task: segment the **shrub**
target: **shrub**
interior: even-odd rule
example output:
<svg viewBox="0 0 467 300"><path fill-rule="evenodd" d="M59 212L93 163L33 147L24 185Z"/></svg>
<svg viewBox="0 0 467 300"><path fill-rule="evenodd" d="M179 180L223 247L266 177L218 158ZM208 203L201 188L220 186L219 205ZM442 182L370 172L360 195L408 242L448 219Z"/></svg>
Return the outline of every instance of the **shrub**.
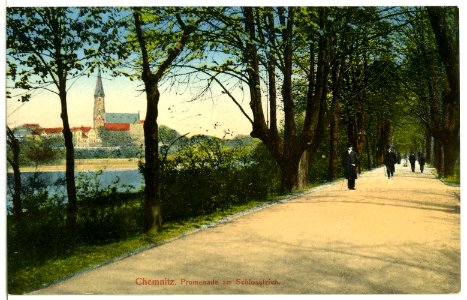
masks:
<svg viewBox="0 0 467 300"><path fill-rule="evenodd" d="M161 177L161 188L162 208L164 220L183 219L194 216L207 214L252 200L262 200L267 199L268 195L277 190L278 178L278 167L272 164L267 152L262 148L228 148L223 146L220 140L214 139L198 139L193 143L187 145L163 165Z"/></svg>

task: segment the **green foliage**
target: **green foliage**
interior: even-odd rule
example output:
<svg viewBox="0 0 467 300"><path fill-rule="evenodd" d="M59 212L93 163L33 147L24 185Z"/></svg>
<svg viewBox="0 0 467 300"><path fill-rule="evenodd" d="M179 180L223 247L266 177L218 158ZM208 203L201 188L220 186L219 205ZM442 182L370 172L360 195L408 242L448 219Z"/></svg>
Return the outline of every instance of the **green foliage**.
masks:
<svg viewBox="0 0 467 300"><path fill-rule="evenodd" d="M103 22L102 10L98 8L54 7L8 7L7 12L7 36L8 78L12 83L10 87L30 93L32 89L44 89L59 94L59 88L65 88L63 80L74 78L84 75L86 68L95 66L95 58L102 55L98 50L100 43L105 43L106 36L102 34L100 26ZM29 100L24 97L20 101Z"/></svg>
<svg viewBox="0 0 467 300"><path fill-rule="evenodd" d="M187 145L171 158L163 167L161 177L161 187L162 209L165 220L182 219L198 215L204 215L252 200L266 199L269 195L277 191L278 179L278 169L267 152L261 145L252 152L252 148L226 148L220 139L197 136L189 140Z"/></svg>
<svg viewBox="0 0 467 300"><path fill-rule="evenodd" d="M174 141L181 136L180 135L176 130L164 125L160 125L159 128L159 141L165 144L166 144L170 143Z"/></svg>
<svg viewBox="0 0 467 300"><path fill-rule="evenodd" d="M140 198L142 194L135 192L130 192L133 187L120 184L117 177L112 184L103 189L100 182L99 176L101 172L95 173L80 173L77 179L77 191L79 211L78 218L78 222L79 242L87 244L104 243L115 240L124 238L139 232L142 225L143 215Z"/></svg>
<svg viewBox="0 0 467 300"><path fill-rule="evenodd" d="M48 143L40 142L35 142L30 145L30 146L25 152L26 157L36 165L36 166L41 163L46 163L55 160L57 156L57 152L53 149L50 147Z"/></svg>
<svg viewBox="0 0 467 300"><path fill-rule="evenodd" d="M398 151L403 154L410 152L416 153L420 151L425 152L425 128L418 122L412 118L401 119L401 124L396 124L394 130L394 146L397 147Z"/></svg>
<svg viewBox="0 0 467 300"><path fill-rule="evenodd" d="M41 264L49 257L58 256L66 252L71 245L70 241L66 235L65 221L66 209L65 199L58 194L50 195L49 190L50 186L45 184L42 173L36 173L23 183L22 198L22 222L18 224L13 222L11 216L8 216L7 232L8 234L7 240L8 248L8 271L10 272L30 266L31 259L36 264Z"/></svg>
<svg viewBox="0 0 467 300"><path fill-rule="evenodd" d="M134 143L133 139L130 134L129 131L113 131L105 130L104 126L99 128L98 129L98 135L102 141L102 146L105 147L127 147L136 146L138 145L134 145Z"/></svg>
<svg viewBox="0 0 467 300"><path fill-rule="evenodd" d="M141 152L141 148L136 146L130 147L123 147L101 148L75 148L75 159L89 159L112 158L136 158L140 156Z"/></svg>
<svg viewBox="0 0 467 300"><path fill-rule="evenodd" d="M19 158L20 166L32 166L45 165L59 162L65 158L64 152L62 148L56 146L56 144L63 141L60 139L50 139L44 140L28 139L19 142L20 149L20 153ZM7 149L8 155L10 155L11 150L9 146Z"/></svg>

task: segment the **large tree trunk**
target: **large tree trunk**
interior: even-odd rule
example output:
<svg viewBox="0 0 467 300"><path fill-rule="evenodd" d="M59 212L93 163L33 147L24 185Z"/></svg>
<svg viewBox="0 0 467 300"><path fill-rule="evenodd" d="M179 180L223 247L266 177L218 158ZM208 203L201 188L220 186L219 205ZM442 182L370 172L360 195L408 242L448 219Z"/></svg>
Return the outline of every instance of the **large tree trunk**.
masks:
<svg viewBox="0 0 467 300"><path fill-rule="evenodd" d="M19 161L20 147L18 139L14 135L11 129L7 126L7 142L11 149L13 157L8 159L9 162L13 169L13 179L14 184L13 199L13 216L16 223L20 223L22 216L21 190L22 189L21 178L21 174L19 166Z"/></svg>
<svg viewBox="0 0 467 300"><path fill-rule="evenodd" d="M156 231L160 229L162 225L161 200L159 190L159 172L158 127L157 121L158 113L158 104L160 95L158 89L148 85L146 86L147 100L147 111L144 124L145 150L145 165L144 169L145 187L145 197L144 210L145 214L144 223L144 232Z"/></svg>
<svg viewBox="0 0 467 300"><path fill-rule="evenodd" d="M160 177L160 165L158 143L158 126L157 122L158 114L158 103L160 99L160 93L158 87L160 81L172 63L181 52L183 48L188 41L190 34L195 28L185 26L185 25L180 15L176 15L177 21L184 31L175 48L168 51L166 58L162 61L154 75L151 71L150 64L150 58L143 33L142 15L141 8L134 8L133 15L135 23L135 29L142 56L142 64L143 70L142 75L142 79L145 85L145 89L147 97L147 107L146 118L144 123L145 151L145 165L144 169L145 187L145 196L144 209L145 213L144 228L144 232L157 232L162 226L162 220L159 175Z"/></svg>
<svg viewBox="0 0 467 300"><path fill-rule="evenodd" d="M147 104L147 110L143 128L145 140L145 163L143 171L145 182L144 220L144 232L156 232L160 229L162 225L161 204L159 192L159 164L158 141L158 127L157 123L158 111L158 105L160 94L157 88L158 79L155 75L151 73L149 61L149 55L147 51L146 44L143 34L141 12L139 8L134 11L135 28L141 51L143 60L142 62L143 66L142 79L145 85Z"/></svg>
<svg viewBox="0 0 467 300"><path fill-rule="evenodd" d="M373 169L374 165L373 158L373 150L371 142L372 140L370 134L371 136L371 123L372 122L368 121L366 134L365 137L365 141L367 148L367 161L369 170Z"/></svg>
<svg viewBox="0 0 467 300"><path fill-rule="evenodd" d="M281 173L281 193L287 193L299 187L299 167L300 157L293 156L287 159L283 159L283 160L279 162L279 165Z"/></svg>
<svg viewBox="0 0 467 300"><path fill-rule="evenodd" d="M438 170L438 174L442 175L442 171L444 167L443 158L443 147L442 143L441 138L436 138L435 136L434 142L435 140L434 151L434 167Z"/></svg>
<svg viewBox="0 0 467 300"><path fill-rule="evenodd" d="M386 148L388 144L390 133L390 126L389 121L385 120L378 120L377 137L377 164L380 165L383 163L384 155Z"/></svg>
<svg viewBox="0 0 467 300"><path fill-rule="evenodd" d="M432 139L431 135L427 132L425 135L425 154L426 162L429 163L432 161L432 151L431 153L432 146Z"/></svg>
<svg viewBox="0 0 467 300"><path fill-rule="evenodd" d="M444 161L443 177L453 175L455 166L460 153L460 80L459 57L459 11L457 7L428 7L427 10L436 40L440 57L442 59L447 78L447 84L444 91L443 104L443 139Z"/></svg>
<svg viewBox="0 0 467 300"><path fill-rule="evenodd" d="M339 171L339 113L337 109L338 105L333 103L331 110L330 136L330 154L328 170L328 180L332 180L338 177Z"/></svg>
<svg viewBox="0 0 467 300"><path fill-rule="evenodd" d="M455 174L455 169L457 161L459 157L460 150L460 146L459 129L453 129L448 127L445 131L445 138L443 139L444 159L444 169L443 176L446 177L451 176Z"/></svg>
<svg viewBox="0 0 467 300"><path fill-rule="evenodd" d="M277 133L275 110L275 94L276 86L270 86L271 100L271 128L269 129L265 121L261 98L261 88L259 56L255 42L257 25L255 23L253 7L243 7L246 41L246 46L244 54L247 67L248 83L250 95L250 106L253 116L253 129L250 135L263 141L278 163L281 170L281 192L288 192L304 184L304 177L299 181L299 163L304 151L308 149L313 153L323 136L323 129L329 121L324 118L326 110L326 90L329 70L328 43L328 37L320 36L316 84L313 80L309 80L309 87L304 125L301 134L297 133L293 95L293 83L292 79L293 71L293 49L294 7L277 9L277 19L280 23L280 28L267 28L271 32L281 31L282 46L275 49L281 49L269 57L269 59L278 59L281 63L279 68L283 74L281 90L284 115L284 135L282 139ZM272 85L276 85L274 68L278 65L270 62L266 65L269 76L268 82ZM324 31L327 20L327 9L323 7L320 11L320 25ZM310 58L310 69L313 70L315 66L313 60ZM273 18L269 17L269 26L271 26Z"/></svg>
<svg viewBox="0 0 467 300"><path fill-rule="evenodd" d="M256 38L255 24L253 11L253 7L245 7L243 8L245 20L245 30L248 37L246 48L245 56L247 63L248 82L250 95L250 105L253 115L253 130L251 134L252 137L258 137L264 141L264 137L268 135L268 130L262 106L261 97L261 90L260 86L261 84L259 70L259 60L256 47L253 42Z"/></svg>
<svg viewBox="0 0 467 300"><path fill-rule="evenodd" d="M332 80L332 102L330 114L330 156L328 170L328 179L332 180L338 177L340 164L339 163L340 154L339 153L339 134L340 130L339 125L340 111L341 89L342 82L344 77L343 75L346 64L344 60L339 64L336 63L333 67L331 72Z"/></svg>
<svg viewBox="0 0 467 300"><path fill-rule="evenodd" d="M68 202L67 211L67 226L69 231L72 235L76 232L77 214L78 210L77 205L77 199L75 181L75 172L74 153L73 138L72 133L70 129L67 110L67 96L64 83L62 83L62 90L60 91L61 111L61 116L63 127L62 133L63 133L66 152L66 166L65 175L67 191Z"/></svg>
<svg viewBox="0 0 467 300"><path fill-rule="evenodd" d="M307 186L310 181L309 175L309 171L311 164L311 155L312 155L310 150L305 150L307 151L304 151L299 162L298 173L297 187L299 188L303 188Z"/></svg>

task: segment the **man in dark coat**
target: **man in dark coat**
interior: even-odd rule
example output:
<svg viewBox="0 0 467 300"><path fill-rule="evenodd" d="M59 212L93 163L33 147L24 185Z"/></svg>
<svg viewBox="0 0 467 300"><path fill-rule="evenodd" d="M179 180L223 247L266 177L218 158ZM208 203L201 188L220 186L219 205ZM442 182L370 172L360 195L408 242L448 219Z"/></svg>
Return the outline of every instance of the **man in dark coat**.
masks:
<svg viewBox="0 0 467 300"><path fill-rule="evenodd" d="M423 173L424 169L424 166L426 161L424 156L422 155L424 154L419 153L418 158L418 160L420 168L421 173Z"/></svg>
<svg viewBox="0 0 467 300"><path fill-rule="evenodd" d="M386 167L387 174L389 179L394 176L395 169L395 165L397 158L395 152L389 147L388 146L384 159L384 163Z"/></svg>
<svg viewBox="0 0 467 300"><path fill-rule="evenodd" d="M411 167L412 172L415 172L415 160L416 162L415 154L413 153L411 153L409 157L409 160Z"/></svg>
<svg viewBox="0 0 467 300"><path fill-rule="evenodd" d="M348 181L348 189L351 190L355 190L355 181L357 177L357 165L359 161L357 153L354 151L352 146L349 146L347 151L345 152L344 157L343 163L344 165L344 174Z"/></svg>

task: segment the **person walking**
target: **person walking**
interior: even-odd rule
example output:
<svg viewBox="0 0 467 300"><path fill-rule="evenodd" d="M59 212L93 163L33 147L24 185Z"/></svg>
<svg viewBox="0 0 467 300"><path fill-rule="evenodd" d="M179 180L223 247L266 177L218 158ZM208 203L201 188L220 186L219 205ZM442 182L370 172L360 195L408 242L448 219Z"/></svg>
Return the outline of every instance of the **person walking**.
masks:
<svg viewBox="0 0 467 300"><path fill-rule="evenodd" d="M421 173L423 173L424 169L424 167L426 160L423 154L419 153L418 158L418 160L420 168Z"/></svg>
<svg viewBox="0 0 467 300"><path fill-rule="evenodd" d="M409 160L411 167L412 172L415 172L415 160L416 162L415 154L412 152L409 157Z"/></svg>
<svg viewBox="0 0 467 300"><path fill-rule="evenodd" d="M389 179L394 176L395 168L395 164L397 159L396 156L395 152L388 146L387 150L385 154L384 161L384 165L385 163L388 179Z"/></svg>
<svg viewBox="0 0 467 300"><path fill-rule="evenodd" d="M350 145L345 153L343 163L344 161L344 174L346 178L348 181L348 189L351 190L355 190L355 181L357 178L357 166L359 162L358 156L351 145Z"/></svg>

